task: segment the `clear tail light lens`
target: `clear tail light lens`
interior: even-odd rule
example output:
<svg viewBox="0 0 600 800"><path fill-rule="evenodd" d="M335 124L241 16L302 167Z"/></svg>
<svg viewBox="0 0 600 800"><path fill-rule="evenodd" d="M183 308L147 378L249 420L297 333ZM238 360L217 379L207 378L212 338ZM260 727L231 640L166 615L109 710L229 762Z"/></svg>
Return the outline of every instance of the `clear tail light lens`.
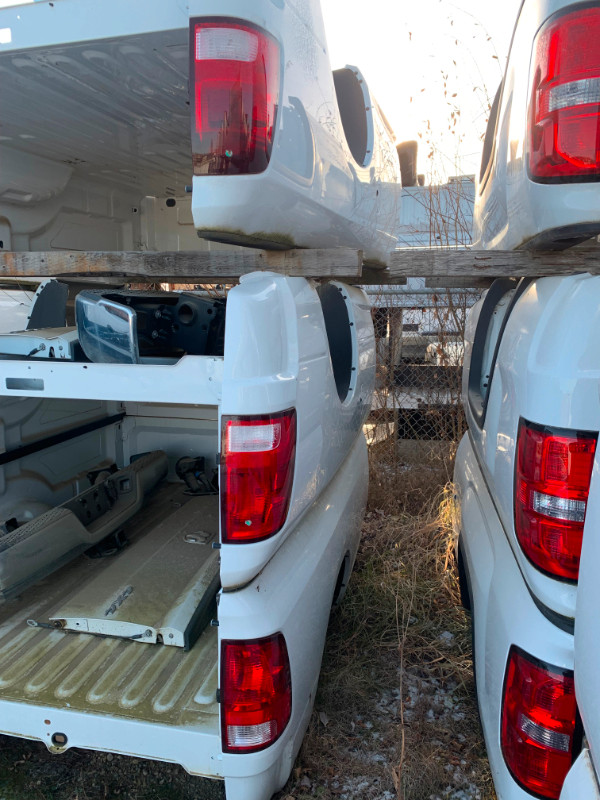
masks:
<svg viewBox="0 0 600 800"><path fill-rule="evenodd" d="M505 679L501 727L501 741L502 751L509 770L522 787L538 796L549 798L558 798L565 778L574 760L574 743L576 723L576 704L573 673L539 662L514 646L510 651Z"/></svg>
<svg viewBox="0 0 600 800"><path fill-rule="evenodd" d="M223 418L221 465L221 534L223 543L250 543L265 539L277 533L285 522L290 502L294 474L296 443L296 410L288 411L268 416Z"/></svg>
<svg viewBox="0 0 600 800"><path fill-rule="evenodd" d="M191 50L190 99L192 114L192 147L194 174L199 175L255 174L264 171L268 165L272 151L280 89L280 48L276 41L264 31L248 24L229 21L191 20Z"/></svg>
<svg viewBox="0 0 600 800"><path fill-rule="evenodd" d="M600 50L598 43L600 36L600 7L593 6L553 16L542 26L535 39L532 67L529 142L529 173L534 180L545 181L600 179Z"/></svg>
<svg viewBox="0 0 600 800"><path fill-rule="evenodd" d="M518 540L524 552L537 567L554 577L576 581L578 576L584 525L597 437L593 434L573 432L556 432L521 421L518 437L515 494L515 528Z"/></svg>
<svg viewBox="0 0 600 800"><path fill-rule="evenodd" d="M284 636L280 633L264 639L249 641L223 641L221 648L221 714L223 751L233 753L246 753L261 750L275 742L282 734L291 716L292 699L290 663Z"/></svg>

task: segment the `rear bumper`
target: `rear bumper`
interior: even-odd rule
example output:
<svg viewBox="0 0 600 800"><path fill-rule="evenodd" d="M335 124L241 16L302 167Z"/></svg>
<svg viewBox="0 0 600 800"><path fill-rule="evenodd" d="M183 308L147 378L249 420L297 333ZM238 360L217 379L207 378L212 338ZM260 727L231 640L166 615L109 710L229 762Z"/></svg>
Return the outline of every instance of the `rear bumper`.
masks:
<svg viewBox="0 0 600 800"><path fill-rule="evenodd" d="M470 588L474 619L474 650L479 708L489 759L499 800L531 800L531 796L515 782L505 763L500 744L500 726L504 677L510 646L515 645L546 663L567 669L573 670L573 637L550 623L535 604L519 569L477 462L467 434L462 441L457 454L454 480L460 508L457 523L460 527L460 545Z"/></svg>

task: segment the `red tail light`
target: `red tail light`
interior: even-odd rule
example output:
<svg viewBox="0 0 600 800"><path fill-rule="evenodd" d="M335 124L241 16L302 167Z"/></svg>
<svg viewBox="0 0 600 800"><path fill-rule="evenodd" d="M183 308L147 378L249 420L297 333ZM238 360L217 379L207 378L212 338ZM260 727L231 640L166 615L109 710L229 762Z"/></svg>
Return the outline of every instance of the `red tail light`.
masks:
<svg viewBox="0 0 600 800"><path fill-rule="evenodd" d="M195 175L255 174L264 171L268 165L272 149L280 90L280 51L277 42L265 32L253 26L227 20L191 21L191 49L190 100L192 108L192 149Z"/></svg>
<svg viewBox="0 0 600 800"><path fill-rule="evenodd" d="M552 576L575 581L578 577L584 524L597 436L572 432L558 434L522 421L519 429L517 455L515 497L515 530L523 551L535 565Z"/></svg>
<svg viewBox="0 0 600 800"><path fill-rule="evenodd" d="M518 648L514 647L510 651L505 680L501 728L501 742L504 758L513 776L526 790L546 798L558 798L565 778L574 760L574 741L576 722L576 704L573 673L559 668L549 666L533 659Z"/></svg>
<svg viewBox="0 0 600 800"><path fill-rule="evenodd" d="M223 420L223 431L221 465L221 519L222 539L223 543L248 543L262 540L277 533L285 522L290 500L293 481L296 443L296 414L294 410L268 416L227 418Z"/></svg>
<svg viewBox="0 0 600 800"><path fill-rule="evenodd" d="M285 639L281 633L268 638L251 641L222 641L221 684L221 708L222 744L224 752L243 753L261 750L275 742L282 734L291 716L291 677L289 660Z"/></svg>
<svg viewBox="0 0 600 800"><path fill-rule="evenodd" d="M531 178L542 181L600 179L600 50L598 43L600 36L600 7L594 6L556 15L550 18L539 31L535 40L532 70L529 145L529 170Z"/></svg>

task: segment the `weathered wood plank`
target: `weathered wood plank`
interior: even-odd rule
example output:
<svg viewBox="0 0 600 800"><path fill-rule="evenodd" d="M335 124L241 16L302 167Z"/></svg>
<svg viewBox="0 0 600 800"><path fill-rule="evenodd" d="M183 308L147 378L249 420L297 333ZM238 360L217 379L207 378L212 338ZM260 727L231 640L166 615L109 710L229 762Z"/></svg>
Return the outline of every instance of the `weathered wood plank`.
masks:
<svg viewBox="0 0 600 800"><path fill-rule="evenodd" d="M407 249L391 253L389 268L375 269L363 264L362 252L347 247L322 250L267 251L246 249L226 251L171 252L77 252L63 251L41 252L0 252L0 279L41 277L86 278L114 277L136 282L203 283L234 283L241 275L258 270L269 270L287 275L319 279L336 278L353 283L391 285L405 284L407 277L426 277L431 288L482 287L495 277L536 277L587 272L600 275L600 248L575 248L556 252L448 250Z"/></svg>
<svg viewBox="0 0 600 800"><path fill-rule="evenodd" d="M362 283L393 284L400 278L412 277L441 278L459 278L467 282L477 278L512 277L535 277L572 274L584 272L600 275L600 248L572 248L567 250L546 252L512 251L440 250L415 249L398 250L391 254L389 268L375 273L370 270L363 271Z"/></svg>
<svg viewBox="0 0 600 800"><path fill-rule="evenodd" d="M490 287L493 282L494 278L490 277L471 276L464 278L426 278L425 284L427 288L436 289L486 289Z"/></svg>
<svg viewBox="0 0 600 800"><path fill-rule="evenodd" d="M363 258L361 251L345 248L305 250L271 251L254 250L178 252L90 252L53 251L47 252L0 252L0 279L8 277L88 277L115 276L136 282L207 283L234 282L242 275L259 270L269 270L287 275L320 278L343 278L354 282L361 276Z"/></svg>

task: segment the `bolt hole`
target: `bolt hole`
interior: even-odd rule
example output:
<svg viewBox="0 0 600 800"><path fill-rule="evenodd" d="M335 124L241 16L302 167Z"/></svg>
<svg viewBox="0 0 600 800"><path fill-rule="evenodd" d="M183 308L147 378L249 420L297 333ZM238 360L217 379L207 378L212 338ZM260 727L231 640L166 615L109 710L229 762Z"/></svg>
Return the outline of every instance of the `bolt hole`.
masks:
<svg viewBox="0 0 600 800"><path fill-rule="evenodd" d="M181 324L186 325L190 325L194 321L195 315L194 310L191 306L187 304L183 304L178 310L178 317Z"/></svg>

